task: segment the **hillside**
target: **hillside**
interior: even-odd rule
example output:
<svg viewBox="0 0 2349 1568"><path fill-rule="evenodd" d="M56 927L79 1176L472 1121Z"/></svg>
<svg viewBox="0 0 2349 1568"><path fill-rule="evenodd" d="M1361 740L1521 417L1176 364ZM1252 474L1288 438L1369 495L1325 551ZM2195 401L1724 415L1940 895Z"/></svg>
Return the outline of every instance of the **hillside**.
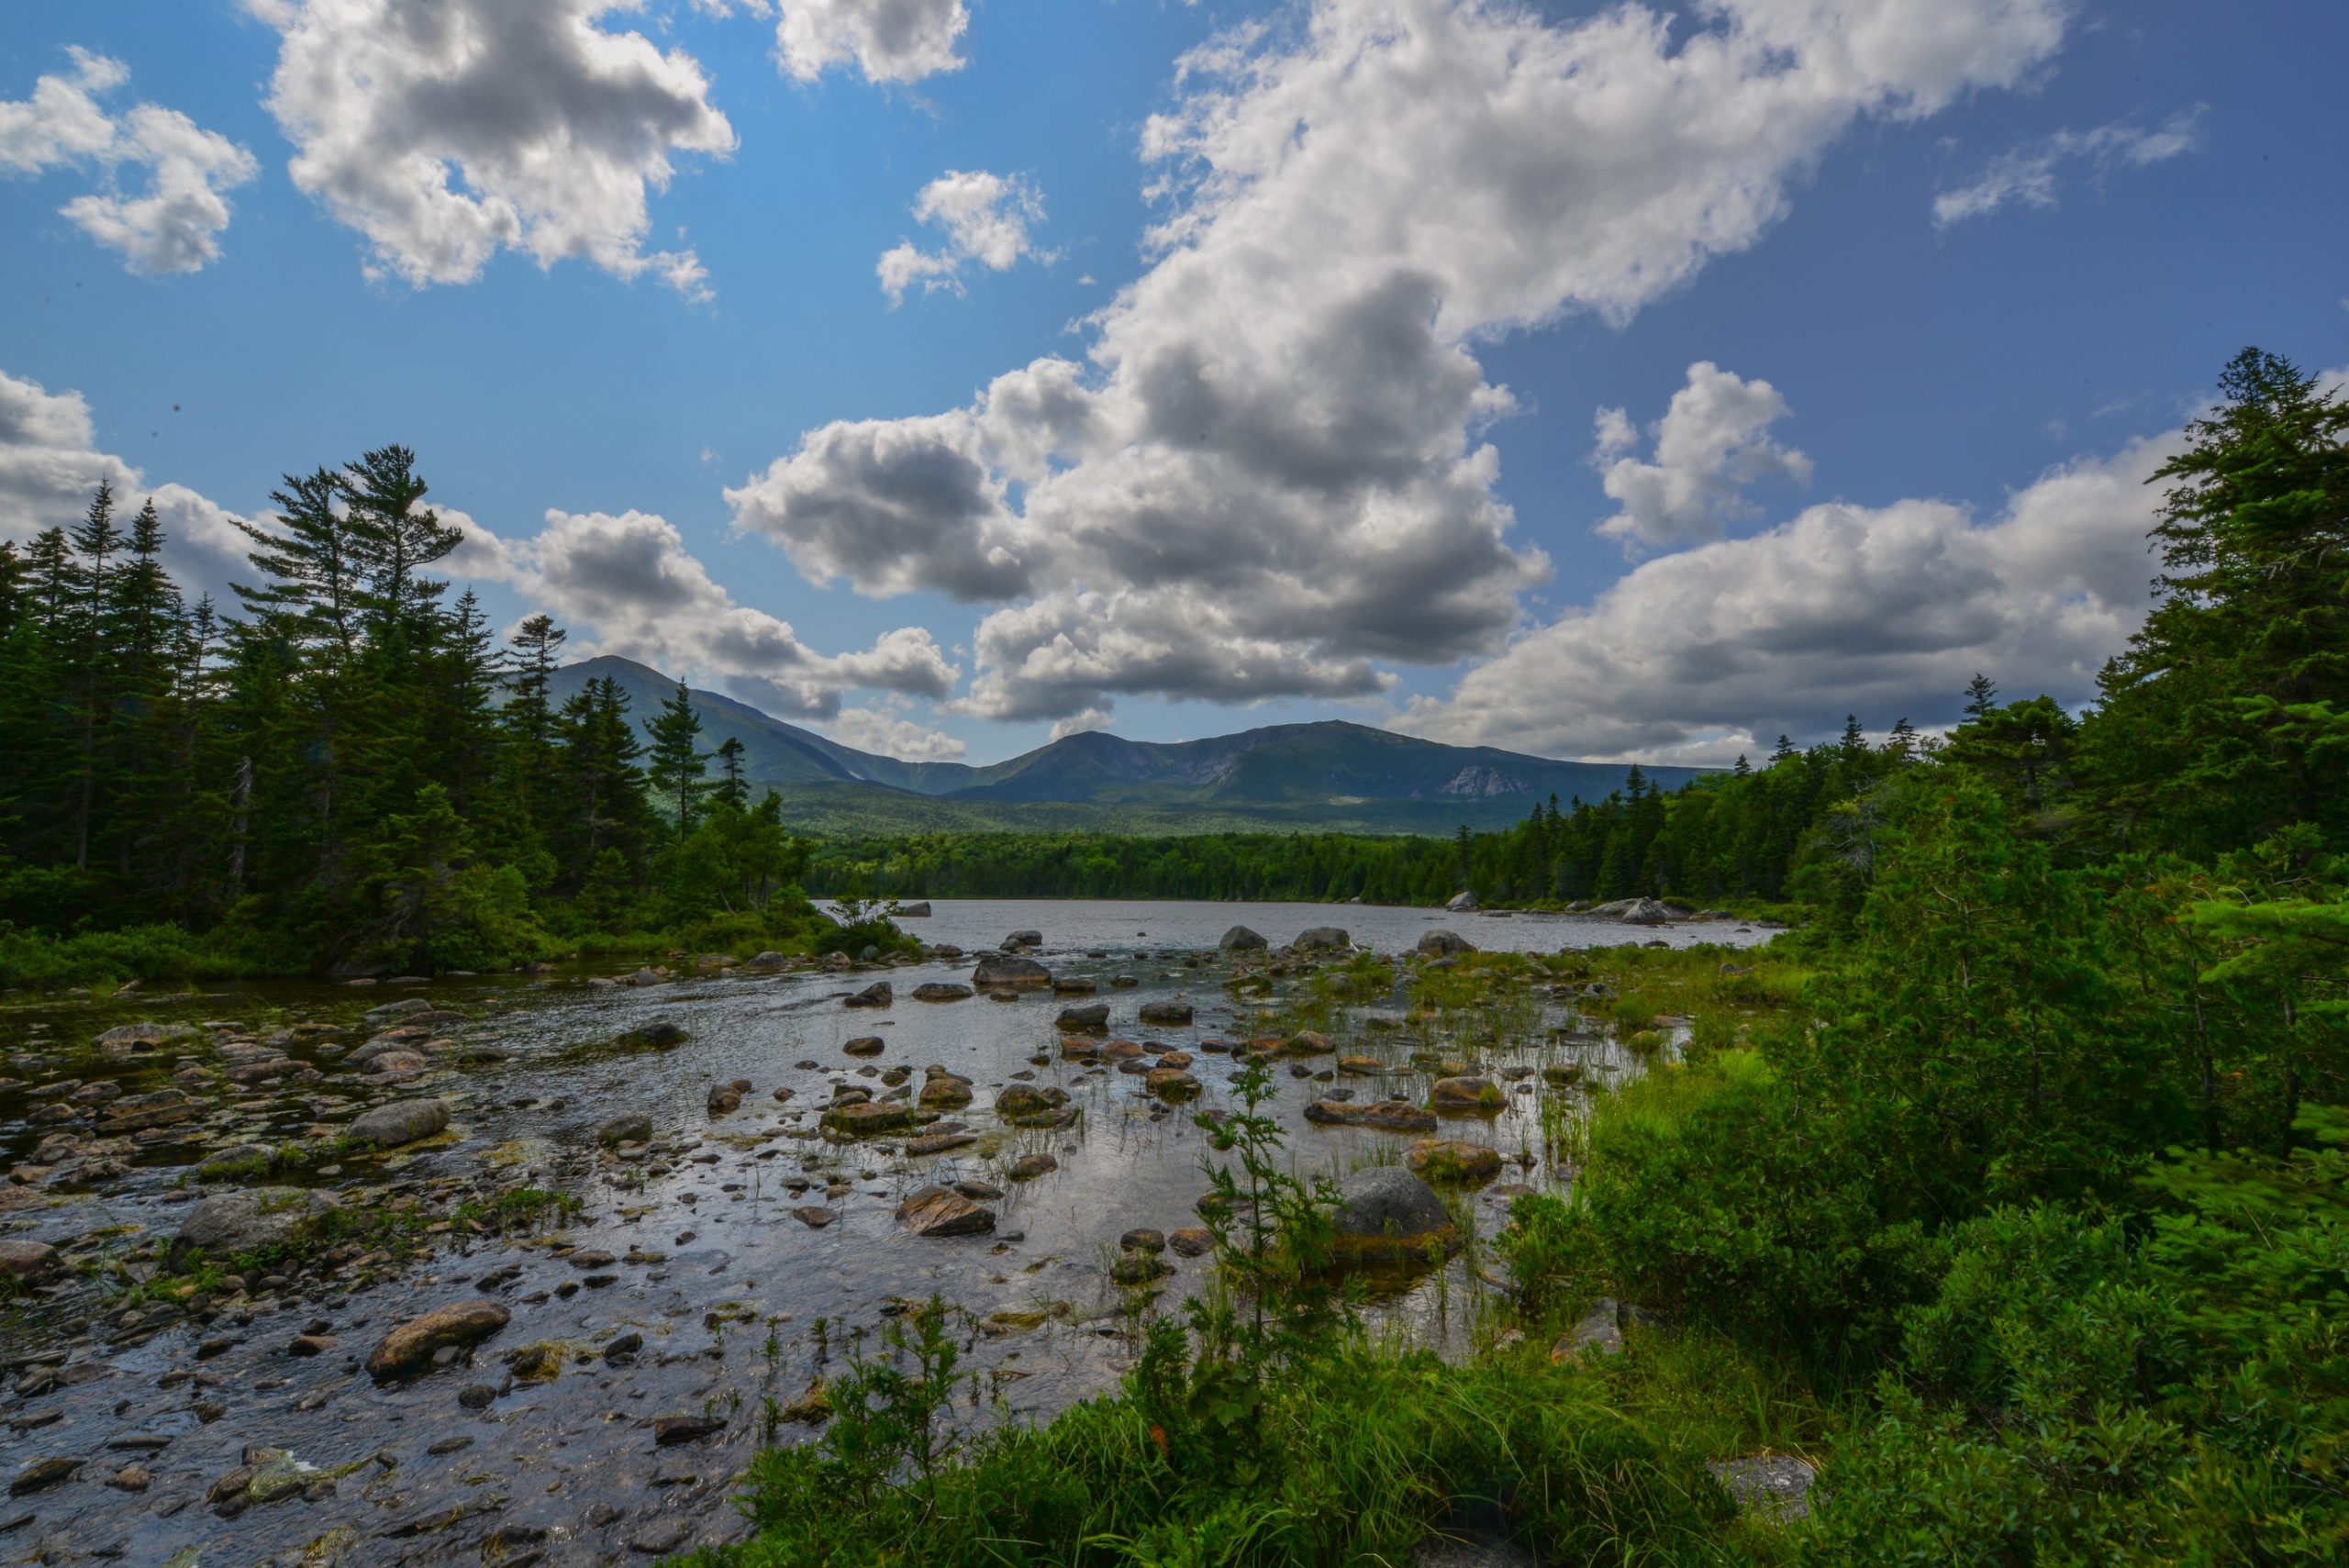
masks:
<svg viewBox="0 0 2349 1568"><path fill-rule="evenodd" d="M956 762L910 762L854 750L719 694L692 689L708 747L739 738L752 785L782 792L794 824L826 836L871 831L1094 829L1162 834L1258 828L1432 834L1515 823L1541 798L1599 800L1621 786L1628 771L1623 765L1550 760L1486 748L1453 747L1343 721L1272 726L1221 737L1171 743L1137 741L1097 731L1071 736L1001 762L978 767ZM605 656L564 668L554 678L559 699L607 674L628 694L640 727L674 690L674 680L635 662ZM1653 768L1647 773L1669 788L1697 776L1698 769Z"/></svg>

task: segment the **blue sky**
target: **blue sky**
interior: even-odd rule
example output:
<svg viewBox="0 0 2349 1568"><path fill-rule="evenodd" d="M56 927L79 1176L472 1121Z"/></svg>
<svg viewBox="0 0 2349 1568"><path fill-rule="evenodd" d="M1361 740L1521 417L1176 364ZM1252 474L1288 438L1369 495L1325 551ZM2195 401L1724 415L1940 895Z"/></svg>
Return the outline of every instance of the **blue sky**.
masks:
<svg viewBox="0 0 2349 1568"><path fill-rule="evenodd" d="M632 654L877 750L986 762L1088 725L1162 740L1329 716L1550 754L1708 761L1863 719L1947 722L1968 673L2076 701L2142 610L2149 473L2229 354L2253 341L2320 370L2349 363L2349 190L2329 68L2349 56L2349 7L2021 0L1731 0L1703 6L1173 4L1173 0L647 0L642 6L437 0L433 39L401 0L128 0L104 6L15 0L0 23L0 525L17 537L56 520L102 472L166 495L192 584L227 580L222 512L258 516L277 474L401 441L473 536L458 561L502 620L546 607L584 645ZM894 306L875 268L902 243L912 272Z"/></svg>

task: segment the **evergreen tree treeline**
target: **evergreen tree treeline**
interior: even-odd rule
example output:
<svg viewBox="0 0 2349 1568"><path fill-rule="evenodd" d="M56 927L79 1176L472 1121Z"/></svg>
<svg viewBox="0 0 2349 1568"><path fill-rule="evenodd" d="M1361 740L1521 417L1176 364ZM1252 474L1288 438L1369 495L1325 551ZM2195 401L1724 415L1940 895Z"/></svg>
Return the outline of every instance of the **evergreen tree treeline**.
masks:
<svg viewBox="0 0 2349 1568"><path fill-rule="evenodd" d="M246 524L254 582L237 584L234 607L186 601L161 563L165 536L150 500L123 528L112 488L101 484L82 522L0 550L0 921L60 934L162 924L229 938L263 968L419 969L487 966L538 955L571 935L708 927L778 940L823 934L820 920L794 889L805 855L784 833L776 804L750 802L736 762L713 789L690 710L663 712L648 756L616 684L598 680L558 706L551 692L565 634L542 614L526 620L501 647L472 595L433 574L462 539L429 506L413 452L395 446L283 481L272 527Z"/></svg>

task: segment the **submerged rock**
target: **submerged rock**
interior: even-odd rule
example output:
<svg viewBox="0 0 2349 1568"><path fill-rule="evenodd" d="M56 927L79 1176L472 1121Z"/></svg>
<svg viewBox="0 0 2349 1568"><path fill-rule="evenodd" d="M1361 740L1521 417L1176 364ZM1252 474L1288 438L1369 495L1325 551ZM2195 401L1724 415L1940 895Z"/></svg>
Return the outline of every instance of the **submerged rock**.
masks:
<svg viewBox="0 0 2349 1568"><path fill-rule="evenodd" d="M487 1300L473 1299L440 1307L393 1329L368 1358L367 1370L380 1383L422 1369L444 1347L468 1347L505 1328L511 1317L507 1307Z"/></svg>
<svg viewBox="0 0 2349 1568"><path fill-rule="evenodd" d="M944 1238L990 1233L995 1229L996 1218L992 1211L946 1187L933 1185L920 1189L907 1198L895 1212L897 1222L906 1229L917 1236Z"/></svg>

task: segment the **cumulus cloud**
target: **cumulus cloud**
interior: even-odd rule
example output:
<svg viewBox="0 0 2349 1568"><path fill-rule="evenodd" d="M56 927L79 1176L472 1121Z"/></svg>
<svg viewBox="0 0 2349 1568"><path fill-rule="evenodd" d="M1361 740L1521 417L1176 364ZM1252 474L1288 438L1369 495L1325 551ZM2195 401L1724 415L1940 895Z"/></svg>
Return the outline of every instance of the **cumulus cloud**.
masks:
<svg viewBox="0 0 2349 1568"><path fill-rule="evenodd" d="M1051 727L1049 739L1055 741L1073 735L1105 730L1109 728L1113 720L1112 711L1106 707L1091 707L1060 719Z"/></svg>
<svg viewBox="0 0 2349 1568"><path fill-rule="evenodd" d="M590 629L596 651L636 659L674 674L698 673L763 708L785 717L828 718L839 713L843 691L870 688L929 697L945 696L961 674L924 628L902 628L882 633L869 650L828 655L808 648L788 622L739 603L689 550L676 527L654 514L546 511L542 530L531 539L502 539L468 517L442 508L442 519L466 531L466 540L449 562L452 573L507 583L562 619Z"/></svg>
<svg viewBox="0 0 2349 1568"><path fill-rule="evenodd" d="M777 0L777 60L782 72L802 82L813 82L829 69L852 63L868 81L878 83L913 82L930 75L956 71L964 63L956 50L969 21L964 0ZM766 6L749 0L757 14L765 15Z"/></svg>
<svg viewBox="0 0 2349 1568"><path fill-rule="evenodd" d="M842 708L823 725L831 739L857 750L909 762L949 762L961 760L966 752L965 742L941 730L930 728L893 709L865 706Z"/></svg>
<svg viewBox="0 0 2349 1568"><path fill-rule="evenodd" d="M1598 526L1599 534L1624 539L1627 548L1673 546L1720 537L1726 523L1751 513L1743 493L1748 486L1775 476L1807 484L1810 476L1810 461L1800 451L1780 446L1768 436L1769 427L1790 412L1782 395L1766 381L1747 381L1701 360L1689 367L1686 386L1675 393L1654 431L1653 462L1630 455L1639 438L1623 408L1601 408L1597 414L1595 462L1603 469L1605 491L1622 509Z"/></svg>
<svg viewBox="0 0 2349 1568"><path fill-rule="evenodd" d="M1051 263L1058 253L1036 248L1029 225L1044 219L1043 198L1031 181L1023 175L1001 176L984 171L951 171L922 188L912 209L917 220L942 229L946 243L940 250L926 252L907 239L883 254L876 264L876 274L894 308L908 288L918 282L926 292L944 288L963 294L962 271L967 261L998 272L1007 271L1025 257Z"/></svg>
<svg viewBox="0 0 2349 1568"><path fill-rule="evenodd" d="M627 280L650 272L691 298L707 297L706 270L692 249L648 252L649 192L667 187L677 154L729 155L737 140L696 60L679 49L664 53L640 33L609 31L599 23L625 0L248 0L254 13L284 34L267 105L297 150L290 167L295 183L370 241L370 275L388 271L415 285L471 282L501 248L524 251L543 268L577 256Z"/></svg>
<svg viewBox="0 0 2349 1568"><path fill-rule="evenodd" d="M116 60L73 47L72 74L43 74L27 101L0 101L0 171L33 175L61 166L92 169L103 176L103 187L69 201L60 211L96 241L120 251L132 272L159 274L198 272L220 255L219 237L232 217L225 193L252 180L259 166L250 152L222 135L204 129L181 112L141 102L117 118L97 101L128 81L128 70ZM122 177L133 171L144 172L143 185L126 191Z"/></svg>
<svg viewBox="0 0 2349 1568"><path fill-rule="evenodd" d="M1501 0L1318 0L1295 29L1245 27L1185 58L1170 108L1147 121L1141 147L1165 214L1149 235L1150 266L1093 317L1085 364L1049 358L998 380L964 408L918 418L826 426L729 495L739 526L774 539L807 574L875 594L931 590L1001 605L981 624L969 710L996 717L1067 717L1128 691L1237 703L1276 695L1361 695L1380 688L1374 658L1437 664L1495 649L1519 622L1520 594L1549 573L1541 550L1513 542L1486 426L1517 408L1475 358L1480 343L1581 310L1622 322L1721 255L1753 245L1787 207L1791 187L1857 118L1929 116L1967 91L2018 83L2061 44L2066 0L1716 0L1685 20L1635 3L1558 22ZM887 545L860 541L846 518L885 522Z"/></svg>
<svg viewBox="0 0 2349 1568"><path fill-rule="evenodd" d="M1987 165L1973 181L1938 195L1932 206L1935 222L1940 228L1994 213L2014 203L2048 210L2058 205L2058 170L2065 164L2087 163L2099 177L2115 167L2144 167L2198 149L2204 106L2196 106L2151 128L2120 121L2082 132L2062 130L2033 145L2010 150Z"/></svg>
<svg viewBox="0 0 2349 1568"><path fill-rule="evenodd" d="M1851 711L1883 728L1904 715L1926 725L1953 718L1965 681L1980 670L2017 692L2044 690L2069 705L2089 699L2098 670L2138 627L2150 603L2148 535L2158 496L2144 483L2183 439L2174 431L2105 458L2085 458L2041 476L1986 522L1947 501L1903 500L1883 507L1819 505L1768 530L1644 562L1583 607L1519 639L1502 655L1468 672L1449 699L1415 698L1398 726L1435 739L1564 755L1719 762L1786 732L1800 737L1831 732Z"/></svg>
<svg viewBox="0 0 2349 1568"><path fill-rule="evenodd" d="M208 593L224 604L230 601L229 583L250 574L245 558L250 545L231 513L192 489L174 483L150 484L139 468L98 448L90 409L81 393L71 390L51 394L36 383L0 372L0 536L20 543L52 527L71 527L82 517L101 481L114 486L118 514L124 519L151 497L166 530L165 566L189 595Z"/></svg>

